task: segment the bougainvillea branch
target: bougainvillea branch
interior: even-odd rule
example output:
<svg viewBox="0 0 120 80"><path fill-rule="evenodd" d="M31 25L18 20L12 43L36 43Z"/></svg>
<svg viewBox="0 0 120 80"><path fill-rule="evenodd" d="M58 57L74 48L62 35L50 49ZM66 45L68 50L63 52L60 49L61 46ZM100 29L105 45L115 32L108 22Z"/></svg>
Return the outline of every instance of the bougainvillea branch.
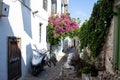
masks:
<svg viewBox="0 0 120 80"><path fill-rule="evenodd" d="M58 44L58 41L62 38L66 37L67 36L72 36L74 32L74 30L78 29L79 26L78 25L75 21L73 21L69 15L70 14L65 13L65 14L58 15L54 15L50 16L48 22L49 22L48 25L48 34L49 42L54 44ZM54 42L55 41L57 42Z"/></svg>

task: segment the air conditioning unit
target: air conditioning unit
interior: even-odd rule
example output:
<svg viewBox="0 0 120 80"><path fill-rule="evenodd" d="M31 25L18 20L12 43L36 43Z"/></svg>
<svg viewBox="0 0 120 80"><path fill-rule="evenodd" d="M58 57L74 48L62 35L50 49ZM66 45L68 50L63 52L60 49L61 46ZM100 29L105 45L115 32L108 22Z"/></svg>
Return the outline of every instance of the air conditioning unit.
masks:
<svg viewBox="0 0 120 80"><path fill-rule="evenodd" d="M6 4L2 2L0 2L0 17L4 16L2 17L8 17L9 11L9 5Z"/></svg>

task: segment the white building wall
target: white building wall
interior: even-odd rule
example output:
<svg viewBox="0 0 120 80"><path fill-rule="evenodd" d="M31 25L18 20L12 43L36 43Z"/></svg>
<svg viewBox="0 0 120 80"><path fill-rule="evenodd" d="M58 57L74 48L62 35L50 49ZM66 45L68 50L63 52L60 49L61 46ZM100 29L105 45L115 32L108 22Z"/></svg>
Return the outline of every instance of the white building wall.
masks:
<svg viewBox="0 0 120 80"><path fill-rule="evenodd" d="M35 40L34 43L36 43L36 44L39 43L42 46L39 46L40 48L47 48L47 43L46 43L46 28L48 24L48 17L49 15L48 12L45 11L42 7L43 7L42 0L40 0L36 2L35 1L32 1L33 3L31 3L31 6L33 8L33 11L38 11L38 13L35 14L35 15L33 15L32 24L34 27L31 29L34 30L33 32L34 34L32 34L37 36L33 36ZM39 40L39 31L38 31L38 33L37 33L38 35L36 35L36 30L39 30L39 25L40 25L40 22L43 25L41 26L41 41ZM50 6L50 2L48 2ZM34 28L36 29L35 31ZM39 8L38 6L40 6ZM36 26L37 28L35 28ZM37 24L35 25L35 24ZM49 0L48 0L49 1ZM41 3L41 4L40 3ZM35 6L36 5L36 6ZM37 38L37 39L36 38Z"/></svg>
<svg viewBox="0 0 120 80"><path fill-rule="evenodd" d="M49 12L48 16L52 15L51 14L51 0L47 0L49 1L48 8L48 14Z"/></svg>
<svg viewBox="0 0 120 80"><path fill-rule="evenodd" d="M57 13L61 14L61 9L62 11L61 6L61 0L57 0Z"/></svg>
<svg viewBox="0 0 120 80"><path fill-rule="evenodd" d="M23 5L17 0L4 0L2 1L10 6L9 15L8 17L1 17L0 20L0 65L0 80L7 80L8 75L7 70L8 65L7 62L8 50L7 52L8 45L8 41L7 43L8 37L9 36L13 36L20 37L22 41L21 40L21 45L22 63L22 77L19 79L23 80L22 79L28 71L29 73L30 68L30 64L32 57L32 45L30 45L34 43L41 47L42 49L43 47L45 48L47 47L46 40L46 28L48 21L48 14L42 7L42 0L36 0L38 1L30 0L24 0L27 5L33 10L31 11ZM39 24L41 23L43 24L41 30L42 28L41 35L41 42L39 42ZM34 15L31 13L38 10L39 12ZM50 1L49 4L50 6ZM49 1L51 0L47 0Z"/></svg>
<svg viewBox="0 0 120 80"><path fill-rule="evenodd" d="M25 76L27 72L30 72L30 64L32 57L33 52L32 51L32 44L38 44L36 45L40 48L47 48L46 37L46 27L48 24L48 17L50 16L51 12L51 0L48 0L48 12L46 12L43 8L43 0L36 0L38 1L30 0L23 0L28 7L32 9L31 10L27 8L17 0L0 0L1 1L2 1L10 6L9 12L9 16L7 17L1 17L0 20L0 65L0 80L7 80L8 75L7 70L8 66L7 62L8 58L8 38L9 36L13 36L21 38L21 46L22 64L22 77L19 79L22 80L24 76ZM61 0L57 0L57 12L60 13L61 13ZM41 41L40 43L39 36L39 29L40 23L42 23L41 30ZM35 12L33 11L37 11L39 12L33 15L32 12Z"/></svg>

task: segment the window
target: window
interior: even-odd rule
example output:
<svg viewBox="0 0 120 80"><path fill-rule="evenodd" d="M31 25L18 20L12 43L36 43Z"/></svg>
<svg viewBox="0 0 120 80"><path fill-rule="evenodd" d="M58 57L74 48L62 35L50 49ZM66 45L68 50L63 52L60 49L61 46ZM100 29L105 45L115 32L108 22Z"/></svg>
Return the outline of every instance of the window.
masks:
<svg viewBox="0 0 120 80"><path fill-rule="evenodd" d="M56 14L57 12L57 1L56 0L52 0L52 8L51 13L52 13Z"/></svg>
<svg viewBox="0 0 120 80"><path fill-rule="evenodd" d="M41 42L41 31L42 23L40 23L39 26L39 42Z"/></svg>
<svg viewBox="0 0 120 80"><path fill-rule="evenodd" d="M65 13L69 12L68 11L68 5L67 4L65 5L64 6Z"/></svg>
<svg viewBox="0 0 120 80"><path fill-rule="evenodd" d="M43 0L43 6L44 10L48 11L47 10L47 0Z"/></svg>
<svg viewBox="0 0 120 80"><path fill-rule="evenodd" d="M68 4L67 0L62 0L61 6L62 12L63 13L67 13L68 11Z"/></svg>

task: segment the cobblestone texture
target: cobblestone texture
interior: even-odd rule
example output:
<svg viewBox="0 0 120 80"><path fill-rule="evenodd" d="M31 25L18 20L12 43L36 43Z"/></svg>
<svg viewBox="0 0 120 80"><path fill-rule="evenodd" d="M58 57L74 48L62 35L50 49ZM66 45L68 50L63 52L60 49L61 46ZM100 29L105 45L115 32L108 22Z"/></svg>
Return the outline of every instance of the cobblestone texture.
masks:
<svg viewBox="0 0 120 80"><path fill-rule="evenodd" d="M71 68L66 68L65 65L62 69L61 75L60 75L58 80L81 80L81 76L78 76L76 72L76 71L69 69Z"/></svg>
<svg viewBox="0 0 120 80"><path fill-rule="evenodd" d="M29 73L27 74L23 80L58 80L59 74L60 76L61 69L65 62L66 62L67 56L66 55L62 57L60 61L56 64L56 66L49 67L45 66L43 71L38 74L38 76L34 77L36 76L33 76Z"/></svg>
<svg viewBox="0 0 120 80"><path fill-rule="evenodd" d="M57 62L56 66L49 67L45 66L43 71L38 74L38 76L34 77L36 76L33 76L29 73L25 76L23 80L82 80L80 78L82 77L78 77L76 72L75 69L71 68L73 69L70 69L69 65L66 66L66 62L68 65L68 60L69 62L68 58L69 60L68 56L71 56L66 53L66 55L62 56L64 55L60 56L57 56L58 64ZM77 53L76 49L73 47L74 48L69 48L71 49L67 51L70 55L71 53L73 57L69 58L71 59L71 58L76 60L78 56L79 57L80 56L76 55Z"/></svg>

